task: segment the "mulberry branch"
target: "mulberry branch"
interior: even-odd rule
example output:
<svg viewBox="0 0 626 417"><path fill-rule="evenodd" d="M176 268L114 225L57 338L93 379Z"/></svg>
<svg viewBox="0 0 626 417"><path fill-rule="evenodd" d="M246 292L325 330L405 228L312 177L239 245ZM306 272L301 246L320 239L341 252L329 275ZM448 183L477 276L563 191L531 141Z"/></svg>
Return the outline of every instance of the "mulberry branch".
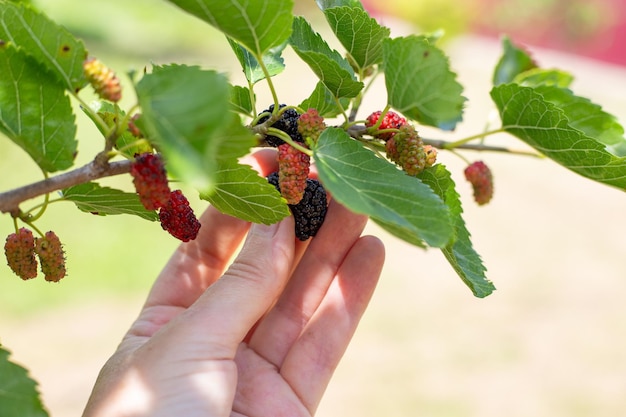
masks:
<svg viewBox="0 0 626 417"><path fill-rule="evenodd" d="M100 161L93 161L88 164L76 169L50 178L8 191L0 193L0 212L5 213L10 213L14 216L19 216L20 211L18 206L24 201L62 189L101 178L124 174L130 172L132 161L126 160L102 164Z"/></svg>

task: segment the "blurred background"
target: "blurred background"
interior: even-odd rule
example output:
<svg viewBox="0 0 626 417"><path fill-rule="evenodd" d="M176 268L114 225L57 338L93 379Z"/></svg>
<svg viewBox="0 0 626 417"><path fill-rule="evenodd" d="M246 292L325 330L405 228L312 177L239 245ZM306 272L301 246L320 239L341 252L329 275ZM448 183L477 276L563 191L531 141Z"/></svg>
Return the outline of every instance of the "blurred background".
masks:
<svg viewBox="0 0 626 417"><path fill-rule="evenodd" d="M464 200L465 220L497 291L486 299L475 299L437 250L424 251L400 242L371 225L367 231L383 238L387 247L387 261L377 293L321 405L318 416L528 416L617 416L626 409L626 311L626 265L624 261L626 200L622 192L572 174L551 161L512 155L465 153L467 159L487 161L495 175L495 198L487 207L476 207L462 175L464 161L444 152L439 160L450 168ZM52 417L79 416L98 372L138 312L149 287L177 244L156 224L132 217L99 217L82 213L65 203L53 204L38 226L57 231L67 250L69 276L56 286L38 279L23 283L4 266L0 266L0 342L13 352L13 359L25 365L37 380ZM574 92L593 100L626 124L626 14L624 1L596 0L483 0L455 1L373 0L364 3L374 16L392 29L392 35L446 29L443 45L469 99L463 122L455 132L444 133L420 127L422 136L452 140L480 132L494 110L489 95L492 72L500 54L501 33L528 47L541 66L565 68L575 75ZM133 104L132 89L125 72L158 63L196 64L226 72L237 85L244 79L223 37L208 26L163 1L35 0L34 4L85 41L90 52L118 71L126 87L123 108ZM7 139L0 139L0 191L40 179L37 169L27 156ZM281 101L297 103L308 96L316 80L288 48L284 56L288 69L275 80ZM78 165L88 162L103 144L94 127L77 110L79 145ZM386 100L382 76L363 105L362 116L384 107ZM297 12L311 18L316 29L327 34L324 20L313 1L298 1ZM495 143L525 150L518 140L504 135L494 138ZM130 178L104 180L105 184L131 190ZM0 236L12 232L12 223L6 215L0 220ZM187 190L197 213L207 205ZM259 84L260 103L270 102L267 91Z"/></svg>

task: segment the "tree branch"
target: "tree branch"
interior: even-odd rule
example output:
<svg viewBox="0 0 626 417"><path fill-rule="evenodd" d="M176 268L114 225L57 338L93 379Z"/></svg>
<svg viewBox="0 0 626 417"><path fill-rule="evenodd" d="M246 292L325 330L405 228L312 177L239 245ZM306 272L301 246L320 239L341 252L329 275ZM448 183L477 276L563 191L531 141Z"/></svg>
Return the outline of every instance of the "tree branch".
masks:
<svg viewBox="0 0 626 417"><path fill-rule="evenodd" d="M25 201L43 195L75 185L106 177L118 175L130 172L132 161L126 160L102 164L101 162L93 161L88 164L74 170L31 184L1 193L0 194L0 212L5 213L10 213L15 216L19 215L19 205Z"/></svg>

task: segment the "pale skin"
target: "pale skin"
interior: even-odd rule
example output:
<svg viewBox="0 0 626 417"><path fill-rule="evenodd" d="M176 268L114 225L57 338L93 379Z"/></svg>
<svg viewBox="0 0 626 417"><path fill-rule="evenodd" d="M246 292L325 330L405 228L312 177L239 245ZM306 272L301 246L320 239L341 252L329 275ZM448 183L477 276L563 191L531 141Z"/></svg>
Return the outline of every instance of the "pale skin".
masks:
<svg viewBox="0 0 626 417"><path fill-rule="evenodd" d="M270 226L253 224L224 215L210 206L200 218L202 225L198 238L179 247L157 279L141 312L116 351L103 368L82 417L118 416L301 417L314 415L324 392L369 302L379 277L384 259L384 249L377 237L361 236L367 220L364 216L354 214L332 200L325 223L315 238L305 242L296 241L292 217ZM264 175L275 169L272 153L256 153L250 162ZM244 237L245 242L235 260L228 266Z"/></svg>

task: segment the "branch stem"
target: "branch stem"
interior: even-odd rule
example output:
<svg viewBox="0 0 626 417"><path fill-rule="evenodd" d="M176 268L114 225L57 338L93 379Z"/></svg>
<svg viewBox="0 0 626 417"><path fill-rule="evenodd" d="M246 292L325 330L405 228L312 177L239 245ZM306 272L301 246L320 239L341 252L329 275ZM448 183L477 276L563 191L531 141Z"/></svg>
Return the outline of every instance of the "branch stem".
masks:
<svg viewBox="0 0 626 417"><path fill-rule="evenodd" d="M24 186L15 189L0 193L0 212L5 213L10 213L15 216L19 214L19 205L24 201L59 190L75 185L106 177L118 175L130 172L132 161L127 160L103 164L93 161L77 169Z"/></svg>

